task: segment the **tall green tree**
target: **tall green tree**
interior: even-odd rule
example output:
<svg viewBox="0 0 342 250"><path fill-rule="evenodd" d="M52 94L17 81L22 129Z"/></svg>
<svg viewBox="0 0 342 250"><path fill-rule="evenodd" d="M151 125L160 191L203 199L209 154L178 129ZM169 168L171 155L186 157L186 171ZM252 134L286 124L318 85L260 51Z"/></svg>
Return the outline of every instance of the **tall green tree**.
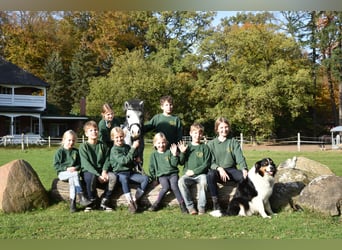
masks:
<svg viewBox="0 0 342 250"><path fill-rule="evenodd" d="M62 59L58 52L53 52L46 62L44 69L45 69L45 73L44 77L49 84L50 85L49 90L47 96L47 100L49 104L55 106L56 110L55 111L57 114L68 115L70 112L73 101L70 97L70 86L68 76L63 66Z"/></svg>
<svg viewBox="0 0 342 250"><path fill-rule="evenodd" d="M215 70L210 76L207 91L213 107L207 109L209 117L226 116L235 126L238 130L255 138L264 138L272 136L275 131L279 131L284 124L285 118L291 121L300 116L312 103L312 87L308 61L301 53L300 48L294 39L288 38L283 34L277 33L274 25L262 24L253 24L248 22L244 24L225 26L221 34L215 34L216 48L215 52L210 52L216 56ZM206 46L207 51L211 46Z"/></svg>
<svg viewBox="0 0 342 250"><path fill-rule="evenodd" d="M89 94L89 81L97 74L96 56L86 45L81 47L75 54L71 63L70 68L71 87L70 88L70 97L73 102L72 114L80 114L80 104L81 98L86 98Z"/></svg>

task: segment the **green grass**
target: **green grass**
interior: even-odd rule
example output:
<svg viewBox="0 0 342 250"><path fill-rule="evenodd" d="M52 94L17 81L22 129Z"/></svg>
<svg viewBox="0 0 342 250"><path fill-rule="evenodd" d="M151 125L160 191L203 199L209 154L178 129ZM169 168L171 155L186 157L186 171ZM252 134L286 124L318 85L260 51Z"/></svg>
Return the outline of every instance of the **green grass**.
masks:
<svg viewBox="0 0 342 250"><path fill-rule="evenodd" d="M182 215L178 208L169 207L154 213L146 212L130 215L126 207L120 207L111 213L96 211L89 213L81 212L70 214L68 205L65 201L52 205L45 209L16 214L8 214L0 213L0 239L341 239L341 218L326 216L308 211L298 212L283 211L279 213L270 220L255 216L245 218L239 217L229 217L215 218L208 215L200 216ZM56 174L52 166L52 160L56 148L44 148L39 147L27 149L23 151L19 148L0 148L0 166L12 160L23 159L30 163L38 174L45 188L49 190ZM327 165L336 175L342 176L342 170L340 166L341 152L337 151L297 152L292 152L245 150L245 156L250 167L254 162L264 157L270 157L278 164L294 156L303 156ZM145 166L147 166L148 160L152 147L147 145L145 152Z"/></svg>

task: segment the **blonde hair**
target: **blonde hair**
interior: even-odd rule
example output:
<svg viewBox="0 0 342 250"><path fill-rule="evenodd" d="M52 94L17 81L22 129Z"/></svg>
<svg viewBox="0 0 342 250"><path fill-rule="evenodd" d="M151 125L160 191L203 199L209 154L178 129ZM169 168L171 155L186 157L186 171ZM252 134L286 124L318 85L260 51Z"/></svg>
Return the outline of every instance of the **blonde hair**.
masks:
<svg viewBox="0 0 342 250"><path fill-rule="evenodd" d="M157 140L161 139L166 141L167 145L168 143L168 142L164 133L160 132L159 132L155 134L153 140L153 145L155 144Z"/></svg>
<svg viewBox="0 0 342 250"><path fill-rule="evenodd" d="M190 132L195 131L193 130L197 130L203 133L204 133L204 127L199 123L195 123L197 122L193 123L190 127Z"/></svg>
<svg viewBox="0 0 342 250"><path fill-rule="evenodd" d="M120 127L114 127L111 131L110 135L112 140L114 139L115 134L123 134L125 137L125 133L124 130Z"/></svg>
<svg viewBox="0 0 342 250"><path fill-rule="evenodd" d="M88 121L84 124L83 129L85 133L87 129L91 127L98 129L98 126L96 122L92 120L89 121Z"/></svg>
<svg viewBox="0 0 342 250"><path fill-rule="evenodd" d="M62 138L61 145L64 145L66 137L69 135L73 136L76 142L77 138L77 135L74 131L70 129L70 130L65 131L63 134Z"/></svg>

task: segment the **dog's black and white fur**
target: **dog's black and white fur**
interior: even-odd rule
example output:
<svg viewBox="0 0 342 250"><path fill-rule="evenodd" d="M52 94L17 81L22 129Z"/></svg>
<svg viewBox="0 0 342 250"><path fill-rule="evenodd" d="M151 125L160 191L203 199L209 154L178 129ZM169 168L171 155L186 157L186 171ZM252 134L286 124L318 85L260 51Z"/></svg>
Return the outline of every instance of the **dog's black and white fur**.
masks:
<svg viewBox="0 0 342 250"><path fill-rule="evenodd" d="M265 158L255 163L256 164L248 171L248 177L238 184L236 191L232 199L229 203L227 211L227 215L249 216L253 214L260 214L264 218L270 218L273 213L269 200L270 196L272 195L274 182L274 177L277 171L276 165L271 158Z"/></svg>

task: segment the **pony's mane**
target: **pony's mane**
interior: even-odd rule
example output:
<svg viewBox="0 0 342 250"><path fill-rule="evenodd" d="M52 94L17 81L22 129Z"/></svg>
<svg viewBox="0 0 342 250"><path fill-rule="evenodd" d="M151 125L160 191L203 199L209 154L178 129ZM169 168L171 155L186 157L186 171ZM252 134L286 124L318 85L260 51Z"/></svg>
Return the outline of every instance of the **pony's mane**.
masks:
<svg viewBox="0 0 342 250"><path fill-rule="evenodd" d="M144 108L143 101L139 99L132 99L127 101L126 101L124 105L124 110L134 110L143 111Z"/></svg>

